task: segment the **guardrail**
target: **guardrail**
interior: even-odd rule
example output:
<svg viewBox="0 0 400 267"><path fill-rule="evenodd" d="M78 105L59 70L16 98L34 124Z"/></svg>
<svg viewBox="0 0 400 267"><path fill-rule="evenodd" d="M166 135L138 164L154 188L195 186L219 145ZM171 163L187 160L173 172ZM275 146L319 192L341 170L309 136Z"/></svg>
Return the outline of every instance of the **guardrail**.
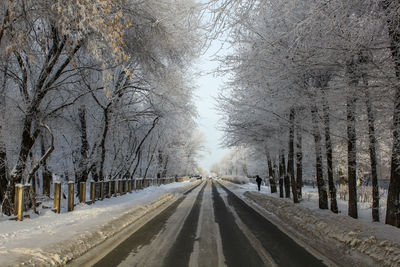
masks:
<svg viewBox="0 0 400 267"><path fill-rule="evenodd" d="M52 210L56 213L61 213L62 199L63 196L62 191L63 186L66 186L67 194L67 212L71 212L78 203L93 204L97 201L101 201L107 198L118 197L130 193L134 190L140 190L152 186L158 186L175 182L181 182L189 180L189 177L185 176L185 177L160 178L132 179L118 179L114 180L82 182L78 185L71 181L67 183L55 182L53 183L54 189L54 202ZM15 187L14 210L14 215L18 216L14 219L18 221L22 221L24 217L23 212L29 210L34 205L31 202L32 186L28 184L27 185L17 184ZM78 202L75 202L75 193L79 186ZM90 200L86 201L87 196L86 191L88 188Z"/></svg>

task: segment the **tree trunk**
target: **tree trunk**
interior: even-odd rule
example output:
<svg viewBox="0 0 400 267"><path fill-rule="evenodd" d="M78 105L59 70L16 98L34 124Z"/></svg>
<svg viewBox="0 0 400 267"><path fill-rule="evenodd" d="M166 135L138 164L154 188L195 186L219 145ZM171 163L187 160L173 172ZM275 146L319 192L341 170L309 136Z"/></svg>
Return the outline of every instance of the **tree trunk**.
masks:
<svg viewBox="0 0 400 267"><path fill-rule="evenodd" d="M37 111L35 112L31 110L25 118L23 125L23 131L21 140L19 156L17 162L12 171L11 175L11 179L13 184L12 187L17 183L21 183L26 166L27 159L30 151L36 140L38 133L31 137L31 133L33 118L33 114L37 114Z"/></svg>
<svg viewBox="0 0 400 267"><path fill-rule="evenodd" d="M161 172L163 160L163 154L162 150L159 150L158 153L158 157L157 172L157 177L158 179L161 178Z"/></svg>
<svg viewBox="0 0 400 267"><path fill-rule="evenodd" d="M81 139L81 143L80 156L78 164L78 168L76 176L76 183L79 185L81 181L82 182L86 182L88 177L88 154L89 146L87 138L87 133L86 114L86 110L84 106L83 106L79 108L78 113L80 125ZM80 187L78 186L78 196L80 192Z"/></svg>
<svg viewBox="0 0 400 267"><path fill-rule="evenodd" d="M162 178L165 178L167 173L167 167L168 165L169 157L167 154L165 161L162 174L161 175Z"/></svg>
<svg viewBox="0 0 400 267"><path fill-rule="evenodd" d="M156 117L153 121L153 123L151 127L141 141L137 147L135 152L135 156L130 165L129 169L131 169L133 163L134 163L138 156L139 152L141 152L142 148L143 145L146 140L150 134L156 126L159 120L159 117ZM134 176L136 172L136 166L132 173L132 176Z"/></svg>
<svg viewBox="0 0 400 267"><path fill-rule="evenodd" d="M356 98L350 94L347 98L347 127L348 149L348 184L349 195L348 206L348 215L354 218L358 218L357 205L357 176L356 147L356 140L355 117L355 112Z"/></svg>
<svg viewBox="0 0 400 267"><path fill-rule="evenodd" d="M394 127L393 130L393 145L392 149L391 170L391 174L389 187L388 192L387 203L386 218L385 223L398 227L400 227L399 212L400 176L400 87L396 90L395 102L395 106L393 120Z"/></svg>
<svg viewBox="0 0 400 267"><path fill-rule="evenodd" d="M42 177L43 187L42 189L43 195L50 197L51 187L51 175L47 167L47 161L44 161L42 165ZM43 134L40 137L41 154L42 158L45 154L46 152L45 146L45 142Z"/></svg>
<svg viewBox="0 0 400 267"><path fill-rule="evenodd" d="M285 196L286 198L290 198L290 190L291 190L290 188L291 186L289 174L288 175L288 170L287 165L285 169L284 182ZM289 156L289 151L288 153L288 158Z"/></svg>
<svg viewBox="0 0 400 267"><path fill-rule="evenodd" d="M379 213L379 191L378 182L377 167L376 146L377 140L376 142L375 125L375 117L372 108L371 98L369 92L368 86L368 82L366 77L363 78L365 87L366 85L365 92L366 104L368 120L369 140L370 163L371 167L372 189L373 204L372 205L372 217L373 221L380 222Z"/></svg>
<svg viewBox="0 0 400 267"><path fill-rule="evenodd" d="M136 173L138 167L141 162L141 160L142 150L139 150L137 157L137 161L135 166L132 172L132 173Z"/></svg>
<svg viewBox="0 0 400 267"><path fill-rule="evenodd" d="M294 108L291 108L290 113L289 122L290 120L289 135L289 143L288 164L288 175L290 178L290 182L292 190L293 202L295 203L299 203L297 189L297 184L295 180L294 165L294 138L295 116L295 112Z"/></svg>
<svg viewBox="0 0 400 267"><path fill-rule="evenodd" d="M272 161L269 153L267 150L267 156L268 170L271 193L276 193L277 191L275 177L274 168L273 170Z"/></svg>
<svg viewBox="0 0 400 267"><path fill-rule="evenodd" d="M296 145L297 150L296 151L296 179L298 196L299 200L302 199L302 188L303 184L302 173L303 168L302 163L303 156L302 149L302 133L300 128L298 125L296 132L296 136L297 140Z"/></svg>
<svg viewBox="0 0 400 267"><path fill-rule="evenodd" d="M0 143L0 203L2 203L4 199L8 182L7 177L7 169L6 165L7 159L5 145L1 140Z"/></svg>
<svg viewBox="0 0 400 267"><path fill-rule="evenodd" d="M317 108L315 104L313 104L311 110L313 129L313 134L315 145L316 168L316 179L318 188L319 200L319 208L322 209L328 209L328 201L327 192L323 178L323 174L321 146L321 138L320 133L318 127L318 122L317 118L318 116L318 112Z"/></svg>
<svg viewBox="0 0 400 267"><path fill-rule="evenodd" d="M4 116L6 111L6 103L5 92L7 79L8 65L9 60L7 56L5 64L5 69L3 73L3 79L0 98L0 106L1 110L0 113L1 118L0 125L0 203L2 203L5 197L6 190L8 182L7 175L7 158L6 147L4 141L4 132L3 128L5 120ZM6 14L5 21L8 16ZM8 14L8 9L5 13Z"/></svg>
<svg viewBox="0 0 400 267"><path fill-rule="evenodd" d="M243 164L242 165L242 169L243 173L246 177L250 177L249 176L247 168L246 161L245 159Z"/></svg>
<svg viewBox="0 0 400 267"><path fill-rule="evenodd" d="M285 159L284 152L283 150L280 151L279 160L279 183L280 197L283 198L284 196L284 191L283 187L284 185L284 178L286 175Z"/></svg>
<svg viewBox="0 0 400 267"><path fill-rule="evenodd" d="M100 143L101 155L100 165L99 172L99 179L102 180L104 179L104 169L106 150L105 144L106 142L109 125L109 111L112 101L104 110L103 108L104 118L104 126L102 138Z"/></svg>
<svg viewBox="0 0 400 267"><path fill-rule="evenodd" d="M400 227L399 209L400 179L400 86L396 86L396 90L394 102L393 125L393 141L391 165L391 174L387 200L386 218L385 223L395 226ZM393 10L390 5L393 2L387 0L383 1L387 14L389 15L388 20L388 31L391 42L390 49L394 62L394 66L396 77L400 82L400 29L399 31L400 20L398 16L392 18L389 13Z"/></svg>
<svg viewBox="0 0 400 267"><path fill-rule="evenodd" d="M31 104L28 108L25 116L23 120L23 127L17 162L13 168L10 175L10 180L7 186L6 193L5 193L7 200L5 203L3 200L3 211L8 215L12 215L14 208L14 204L15 184L23 182L23 174L26 168L26 165L29 153L37 138L39 134L39 129L35 130L33 134L31 134L32 128L32 124L35 117L38 113L37 107L35 104ZM37 101L34 102L37 103Z"/></svg>
<svg viewBox="0 0 400 267"><path fill-rule="evenodd" d="M335 185L333 179L333 154L331 138L330 133L330 111L329 104L326 98L325 93L325 88L321 87L322 95L323 113L325 132L325 146L326 150L327 170L328 183L329 187L330 205L331 212L338 213L338 209L336 195L336 190Z"/></svg>
<svg viewBox="0 0 400 267"><path fill-rule="evenodd" d="M159 139L157 139L156 145L155 145L153 150L152 150L150 159L148 160L147 167L146 166L145 172L143 178L146 178L147 176L148 170L153 160L155 152L157 148ZM150 144L149 146L149 151L150 149Z"/></svg>

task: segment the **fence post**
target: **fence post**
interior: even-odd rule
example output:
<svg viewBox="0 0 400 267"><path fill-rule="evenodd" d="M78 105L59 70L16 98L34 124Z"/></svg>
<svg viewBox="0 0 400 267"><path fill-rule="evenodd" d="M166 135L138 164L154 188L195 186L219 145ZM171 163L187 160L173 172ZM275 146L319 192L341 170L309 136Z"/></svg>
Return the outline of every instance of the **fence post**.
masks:
<svg viewBox="0 0 400 267"><path fill-rule="evenodd" d="M123 182L124 181L120 180L118 182L118 189L120 196L123 195Z"/></svg>
<svg viewBox="0 0 400 267"><path fill-rule="evenodd" d="M114 180L114 196L117 197L118 191L118 180Z"/></svg>
<svg viewBox="0 0 400 267"><path fill-rule="evenodd" d="M14 195L14 215L18 215L18 189L17 185L19 184L15 184Z"/></svg>
<svg viewBox="0 0 400 267"><path fill-rule="evenodd" d="M69 181L68 184L68 210L69 212L74 210L74 183L73 181Z"/></svg>
<svg viewBox="0 0 400 267"><path fill-rule="evenodd" d="M104 181L101 181L100 184L100 199L103 200L104 200Z"/></svg>
<svg viewBox="0 0 400 267"><path fill-rule="evenodd" d="M90 193L91 203L95 203L95 183L96 182L92 181L90 183Z"/></svg>
<svg viewBox="0 0 400 267"><path fill-rule="evenodd" d="M128 192L131 193L132 191L132 180L129 180L128 183Z"/></svg>
<svg viewBox="0 0 400 267"><path fill-rule="evenodd" d="M85 203L86 201L86 183L84 182L80 182L80 192L79 197L80 203Z"/></svg>
<svg viewBox="0 0 400 267"><path fill-rule="evenodd" d="M111 198L112 191L111 190L111 183L113 182L109 181L106 183L108 183L108 187L107 198Z"/></svg>
<svg viewBox="0 0 400 267"><path fill-rule="evenodd" d="M61 183L57 181L55 182L54 183L54 212L56 213L60 213L61 199Z"/></svg>
<svg viewBox="0 0 400 267"><path fill-rule="evenodd" d="M23 221L23 217L24 199L24 185L20 184L17 184L16 187L16 199L17 199L16 203L17 203L16 207L17 213L17 220L19 221Z"/></svg>

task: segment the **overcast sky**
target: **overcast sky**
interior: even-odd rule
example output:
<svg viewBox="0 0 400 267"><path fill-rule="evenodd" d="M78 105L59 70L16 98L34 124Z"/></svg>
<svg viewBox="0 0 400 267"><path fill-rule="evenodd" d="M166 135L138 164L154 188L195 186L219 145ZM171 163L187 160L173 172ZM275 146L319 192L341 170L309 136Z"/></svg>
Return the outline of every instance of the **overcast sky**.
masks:
<svg viewBox="0 0 400 267"><path fill-rule="evenodd" d="M221 124L220 117L216 108L217 104L215 98L216 98L225 79L224 77L215 77L215 75L208 73L213 71L218 66L217 62L211 61L215 54L221 55L221 53L226 53L226 49L221 49L221 43L217 41L214 41L211 46L205 54L201 56L196 65L196 69L200 71L204 74L196 78L196 83L198 87L195 93L195 101L199 115L199 117L197 121L200 129L205 135L207 139L206 146L207 151L204 155L204 158L200 160L200 166L205 169L209 169L211 165L219 161L229 150L222 148L220 144L223 133L217 130L218 125Z"/></svg>

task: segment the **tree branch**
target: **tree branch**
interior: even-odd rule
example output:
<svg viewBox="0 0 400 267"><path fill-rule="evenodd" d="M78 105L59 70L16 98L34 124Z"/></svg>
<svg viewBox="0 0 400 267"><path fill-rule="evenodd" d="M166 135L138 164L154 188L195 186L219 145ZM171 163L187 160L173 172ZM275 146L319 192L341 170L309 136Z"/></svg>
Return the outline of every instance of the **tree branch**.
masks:
<svg viewBox="0 0 400 267"><path fill-rule="evenodd" d="M45 153L41 158L36 164L31 171L28 176L27 183L29 183L37 171L40 167L47 159L54 150L54 136L52 132L48 126L44 124L41 124L41 127L45 128L48 131L51 136L51 144L47 151Z"/></svg>

